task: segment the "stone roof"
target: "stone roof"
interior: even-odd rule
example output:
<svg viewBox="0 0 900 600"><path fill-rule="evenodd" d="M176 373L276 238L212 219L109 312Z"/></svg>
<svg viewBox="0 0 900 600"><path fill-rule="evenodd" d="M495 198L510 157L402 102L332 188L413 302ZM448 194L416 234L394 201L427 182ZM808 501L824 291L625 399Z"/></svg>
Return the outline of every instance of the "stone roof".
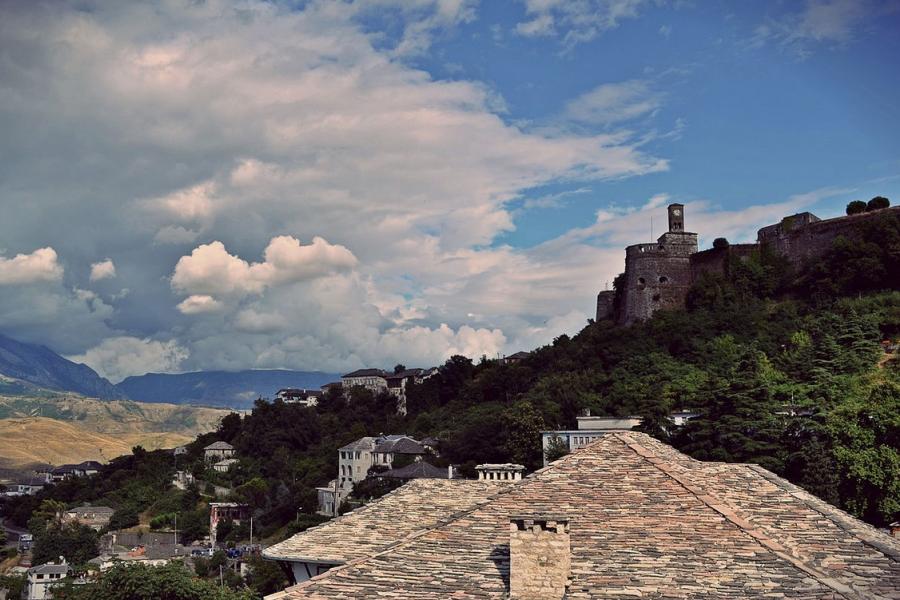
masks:
<svg viewBox="0 0 900 600"><path fill-rule="evenodd" d="M341 447L338 451L347 450L353 451L358 450L363 450L372 451L378 442L378 438L368 436L359 439L351 443Z"/></svg>
<svg viewBox="0 0 900 600"><path fill-rule="evenodd" d="M233 450L233 446L223 441L217 441L205 447L204 450Z"/></svg>
<svg viewBox="0 0 900 600"><path fill-rule="evenodd" d="M380 369L372 368L368 368L364 369L360 369L347 374L341 375L342 379L345 378L370 377L378 376L379 377L383 377L388 376L386 372Z"/></svg>
<svg viewBox="0 0 900 600"><path fill-rule="evenodd" d="M639 432L610 432L592 444L557 461L521 481L507 485L490 500L409 536L372 556L342 565L273 597L285 599L366 598L508 598L510 516L522 514L558 514L568 518L571 538L571 567L566 598L572 600L593 598L722 599L744 598L861 599L900 598L900 542L755 465L698 462ZM437 503L440 495L436 489L421 494L419 500ZM449 484L453 481L419 480L414 484ZM344 541L344 556L355 553ZM304 533L292 543L302 546ZM415 518L393 520L392 525Z"/></svg>
<svg viewBox="0 0 900 600"><path fill-rule="evenodd" d="M397 437L390 437L378 442L373 451L379 453L408 454L411 455L425 454L426 450L419 442L407 436Z"/></svg>
<svg viewBox="0 0 900 600"><path fill-rule="evenodd" d="M499 491L510 486L511 482L435 479L417 479L409 482L385 496L349 513L298 534L280 543L266 548L263 552L265 558L306 562L343 563L370 556L402 540L414 532L433 527L484 501Z"/></svg>
<svg viewBox="0 0 900 600"><path fill-rule="evenodd" d="M420 479L424 478L437 479L448 479L448 469L434 466L424 461L415 461L417 462L395 469L389 470L380 474L380 477L399 479Z"/></svg>
<svg viewBox="0 0 900 600"><path fill-rule="evenodd" d="M64 575L68 574L70 567L67 563L57 564L51 562L48 563L32 567L27 570L27 574L55 574Z"/></svg>

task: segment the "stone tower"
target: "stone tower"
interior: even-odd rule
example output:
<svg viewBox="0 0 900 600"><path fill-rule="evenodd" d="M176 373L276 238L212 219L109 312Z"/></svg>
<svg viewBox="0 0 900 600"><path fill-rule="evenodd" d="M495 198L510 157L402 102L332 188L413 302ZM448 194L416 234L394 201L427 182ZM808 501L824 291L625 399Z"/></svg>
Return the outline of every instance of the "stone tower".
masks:
<svg viewBox="0 0 900 600"><path fill-rule="evenodd" d="M673 204L668 207L669 231L660 236L656 243L635 244L626 248L625 282L622 302L616 321L626 325L649 318L656 310L663 308L679 308L684 306L687 293L692 283L690 256L698 251L698 234L684 231L684 207L680 204Z"/></svg>

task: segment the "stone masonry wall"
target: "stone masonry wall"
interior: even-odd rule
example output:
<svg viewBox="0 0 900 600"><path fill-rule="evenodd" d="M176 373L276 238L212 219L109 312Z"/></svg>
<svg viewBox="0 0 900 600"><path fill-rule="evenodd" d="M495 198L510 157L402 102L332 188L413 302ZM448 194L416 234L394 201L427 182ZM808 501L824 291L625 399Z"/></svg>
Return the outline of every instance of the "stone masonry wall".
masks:
<svg viewBox="0 0 900 600"><path fill-rule="evenodd" d="M618 319L618 323L628 325L640 320L648 319L656 310L682 307L687 293L692 283L691 279L690 256L697 251L697 235L690 233L675 233L669 232L661 236L656 244L638 244L626 248L626 272L624 299Z"/></svg>
<svg viewBox="0 0 900 600"><path fill-rule="evenodd" d="M759 242L787 257L793 265L798 266L811 259L821 256L830 249L834 239L840 235L853 238L858 235L856 229L858 225L868 220L879 218L891 211L900 211L900 206L881 210L824 220L818 220L805 224L804 213L783 219L781 223L763 228L759 232Z"/></svg>
<svg viewBox="0 0 900 600"><path fill-rule="evenodd" d="M510 600L561 600L565 594L571 568L571 553L568 521L564 518L544 517L510 517Z"/></svg>

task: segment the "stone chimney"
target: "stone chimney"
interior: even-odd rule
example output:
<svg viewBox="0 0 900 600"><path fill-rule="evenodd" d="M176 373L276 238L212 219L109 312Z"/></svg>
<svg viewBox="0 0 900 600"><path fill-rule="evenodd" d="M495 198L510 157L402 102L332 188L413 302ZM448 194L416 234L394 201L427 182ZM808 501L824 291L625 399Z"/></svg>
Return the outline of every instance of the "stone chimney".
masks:
<svg viewBox="0 0 900 600"><path fill-rule="evenodd" d="M568 517L546 516L510 516L510 600L560 600L564 597L570 574L571 557Z"/></svg>

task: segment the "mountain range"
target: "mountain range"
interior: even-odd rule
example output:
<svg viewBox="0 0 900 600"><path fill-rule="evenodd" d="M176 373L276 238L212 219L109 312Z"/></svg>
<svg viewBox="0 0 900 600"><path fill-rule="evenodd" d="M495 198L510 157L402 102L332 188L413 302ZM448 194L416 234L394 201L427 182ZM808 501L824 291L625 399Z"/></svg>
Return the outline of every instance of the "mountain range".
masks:
<svg viewBox="0 0 900 600"><path fill-rule="evenodd" d="M331 373L281 370L210 371L176 374L149 374L129 377L116 386L86 365L74 363L44 346L25 343L0 334L0 393L7 395L40 395L49 392L72 392L83 396L105 400L131 399L136 401L230 408L234 409L249 408L257 397L272 398L279 389L288 387L305 388L317 388L326 383L338 379L340 375Z"/></svg>

